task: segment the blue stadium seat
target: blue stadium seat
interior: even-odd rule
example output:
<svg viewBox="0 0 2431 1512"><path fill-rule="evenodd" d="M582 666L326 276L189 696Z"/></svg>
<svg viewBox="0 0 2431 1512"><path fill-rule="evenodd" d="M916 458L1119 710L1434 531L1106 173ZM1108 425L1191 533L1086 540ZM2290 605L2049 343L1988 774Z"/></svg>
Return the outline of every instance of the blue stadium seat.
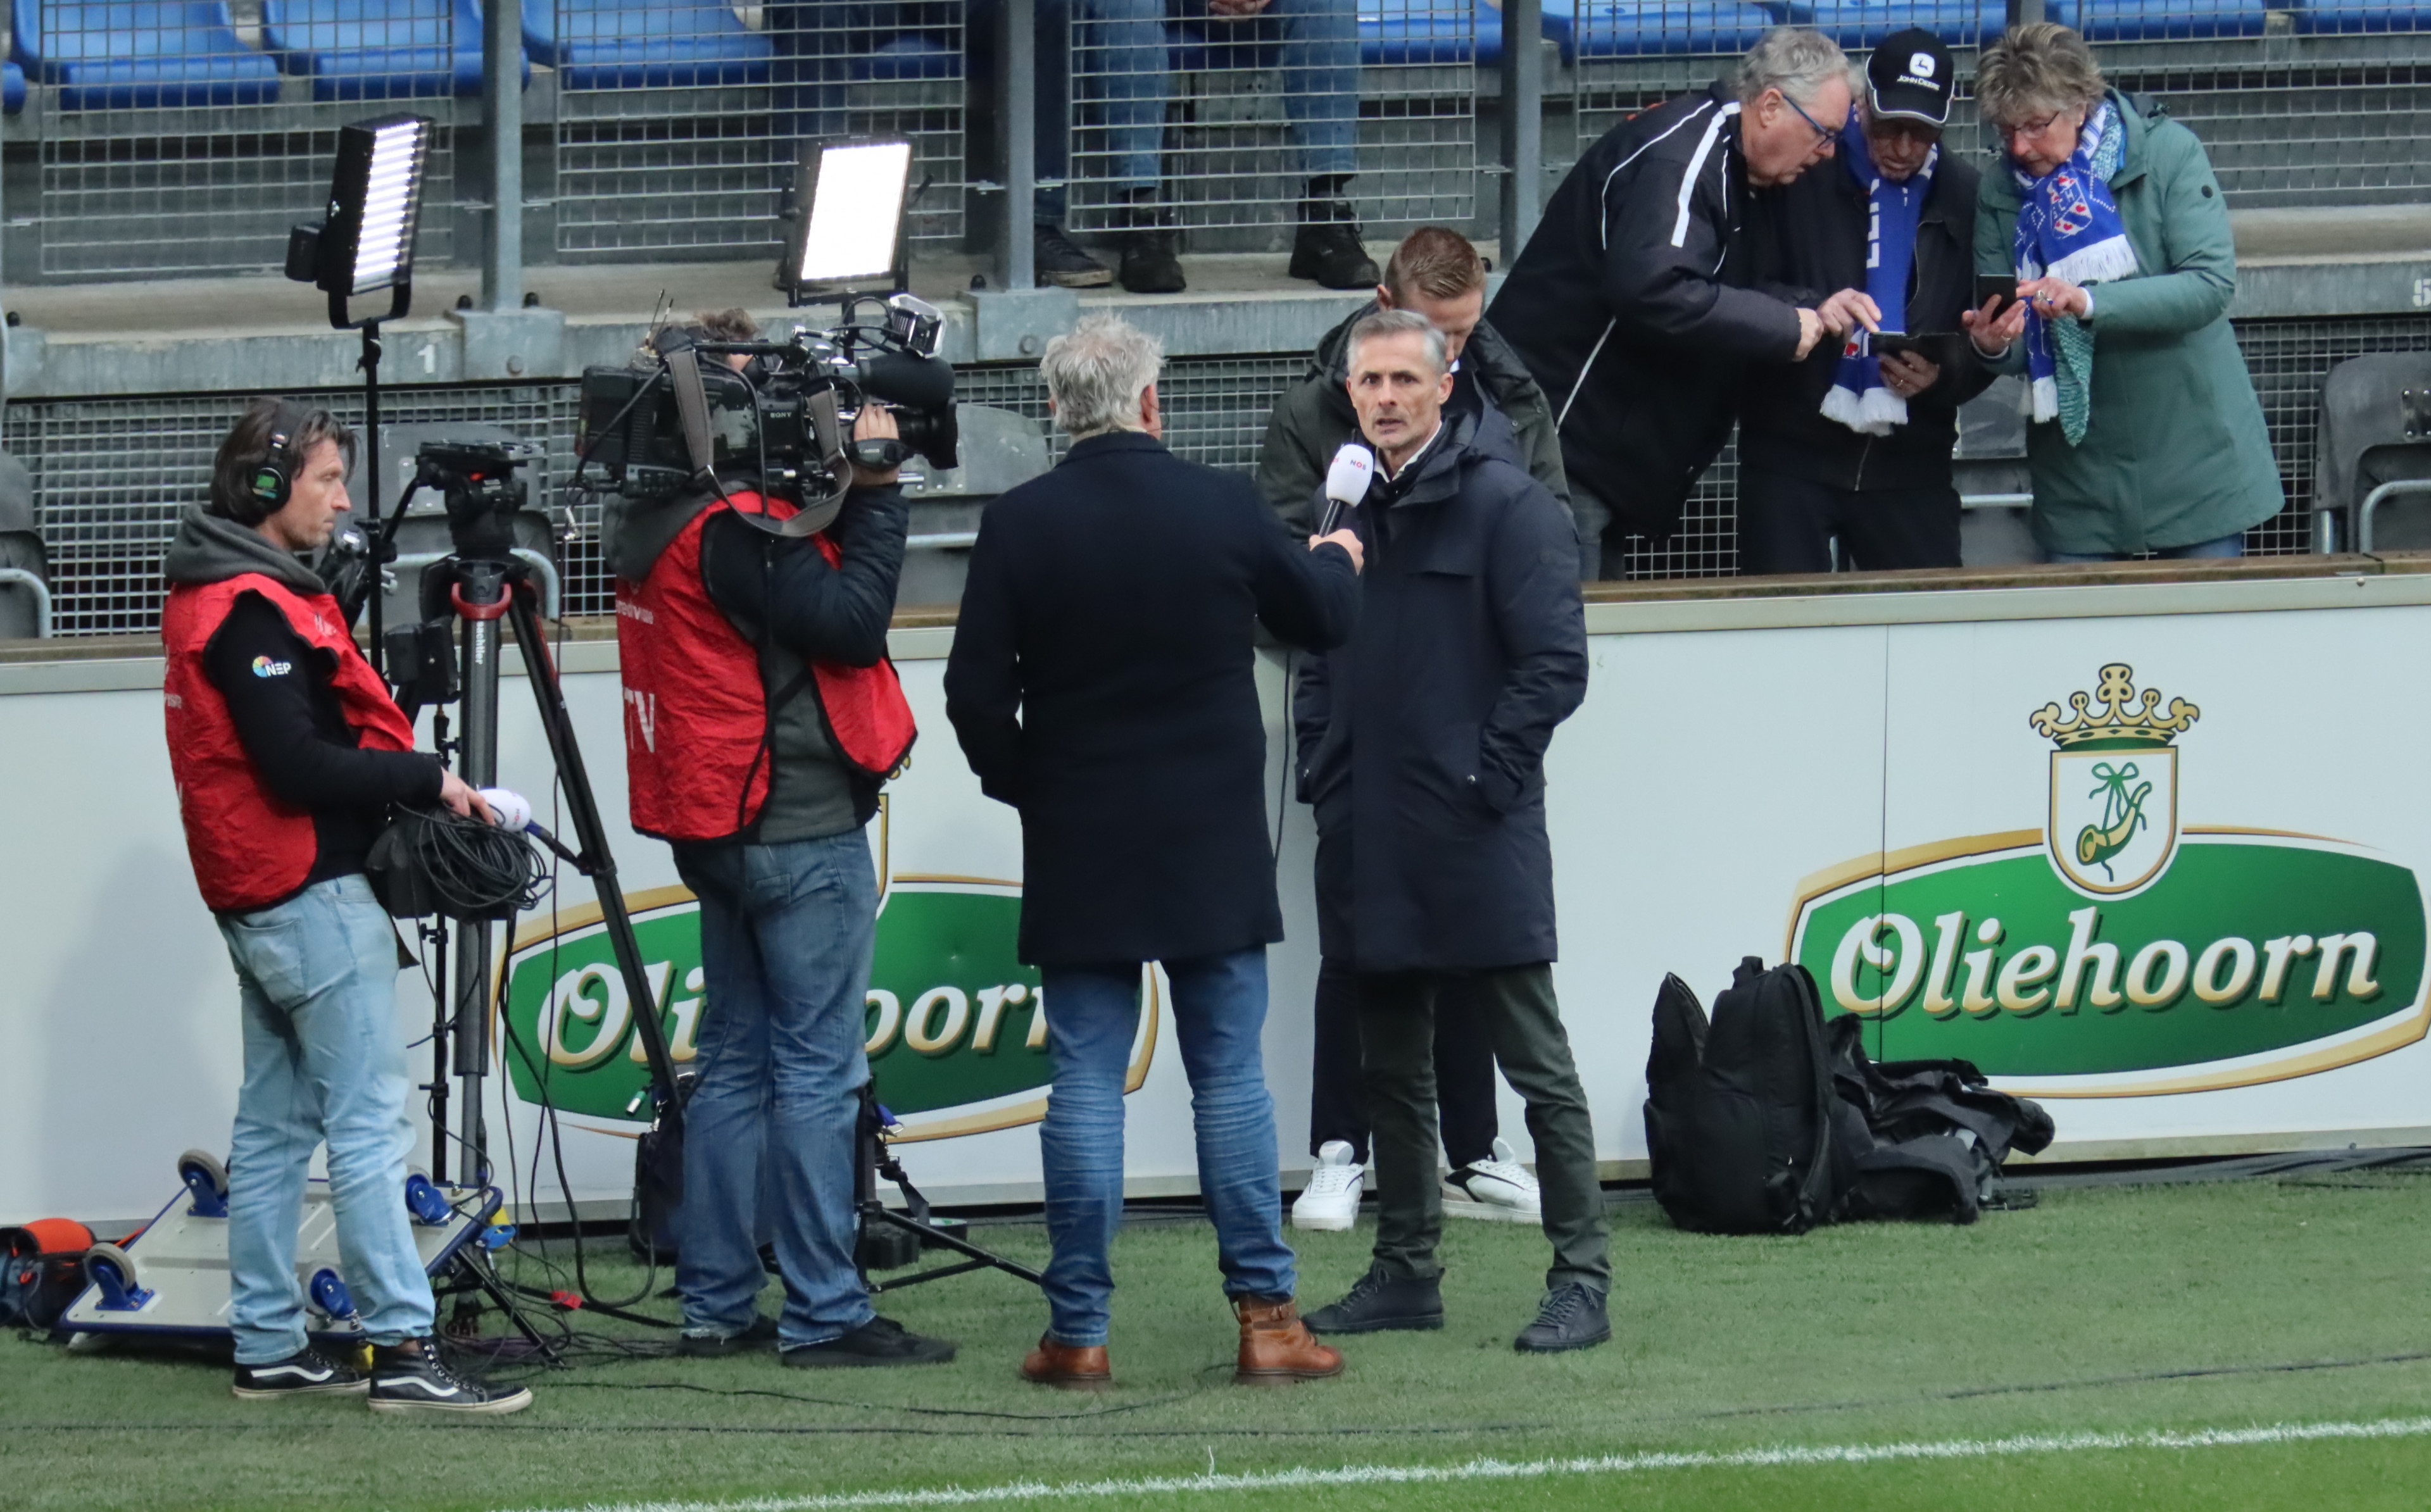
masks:
<svg viewBox="0 0 2431 1512"><path fill-rule="evenodd" d="M1362 62L1368 65L1401 64L1447 64L1472 61L1481 66L1499 66L1502 52L1502 13L1495 0L1363 0L1358 21ZM1541 34L1568 47L1574 27L1569 0L1552 0L1542 8ZM1474 16L1474 51L1470 52L1470 13Z"/></svg>
<svg viewBox="0 0 2431 1512"><path fill-rule="evenodd" d="M16 62L11 60L0 65L0 106L7 113L15 114L22 110L27 94L27 82L24 72Z"/></svg>
<svg viewBox="0 0 2431 1512"><path fill-rule="evenodd" d="M1788 8L1791 22L1814 26L1847 47L1870 48L1894 32L1913 26L1932 30L1950 45L1966 46L1999 37L2005 27L2006 14L2003 0L1823 0L1810 8L1802 4ZM2072 7L2056 0L2046 0L2046 18L2066 25L2073 25ZM2154 3L2191 3L2188 0L2151 0Z"/></svg>
<svg viewBox="0 0 2431 1512"><path fill-rule="evenodd" d="M2369 0L2315 0L2296 11L2296 25L2299 31L2323 34L2431 31L2431 5L2410 0L2388 0L2375 4Z"/></svg>
<svg viewBox="0 0 2431 1512"><path fill-rule="evenodd" d="M2091 42L2172 40L2259 35L2266 29L2266 0L2074 0L2075 25Z"/></svg>
<svg viewBox="0 0 2431 1512"><path fill-rule="evenodd" d="M20 0L11 8L15 57L39 79L60 85L59 108L72 110L262 104L277 98L279 75L269 58L246 48L235 34L226 0Z"/></svg>
<svg viewBox="0 0 2431 1512"><path fill-rule="evenodd" d="M933 36L916 34L895 37L852 60L855 77L876 81L954 80L964 76L963 52Z"/></svg>
<svg viewBox="0 0 2431 1512"><path fill-rule="evenodd" d="M557 33L555 0L527 0L523 12L526 45L531 57L559 70L562 87L576 89L625 89L759 84L768 82L774 50L767 36L747 29L729 6L698 0L570 0L562 37Z"/></svg>
<svg viewBox="0 0 2431 1512"><path fill-rule="evenodd" d="M1782 22L1779 9L1735 0L1597 0L1582 7L1570 50L1577 59L1662 54L1732 54L1743 52L1768 28Z"/></svg>
<svg viewBox="0 0 2431 1512"><path fill-rule="evenodd" d="M282 72L312 77L315 100L359 100L480 93L482 78L482 14L475 0L261 0L265 46ZM525 81L529 79L529 62L522 63ZM452 9L452 38L449 19L443 9Z"/></svg>

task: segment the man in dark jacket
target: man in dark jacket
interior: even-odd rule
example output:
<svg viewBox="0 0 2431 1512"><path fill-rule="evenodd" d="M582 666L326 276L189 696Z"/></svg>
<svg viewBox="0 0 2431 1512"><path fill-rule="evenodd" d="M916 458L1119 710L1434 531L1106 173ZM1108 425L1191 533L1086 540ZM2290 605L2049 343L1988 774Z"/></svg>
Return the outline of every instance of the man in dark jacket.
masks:
<svg viewBox="0 0 2431 1512"><path fill-rule="evenodd" d="M1674 531L1688 490L1726 440L1741 367L1803 358L1825 334L1845 334L1853 319L1847 300L1804 307L1757 288L1742 225L1751 186L1783 185L1832 154L1851 102L1845 57L1836 44L1813 30L1776 27L1750 50L1734 82L1669 102L1618 125L1584 153L1556 191L1489 313L1553 405L1571 496L1581 514L1583 549L1602 545L1601 576L1620 575L1623 534L1661 539Z"/></svg>
<svg viewBox="0 0 2431 1512"><path fill-rule="evenodd" d="M1338 448L1360 434L1348 390L1348 333L1358 320L1379 309L1414 309L1443 333L1455 381L1447 410L1477 420L1476 446L1524 468L1559 497L1568 499L1551 409L1527 370L1483 317L1487 268L1470 241L1448 227L1427 226L1414 231L1395 249L1374 300L1321 338L1306 374L1277 400L1262 444L1256 482L1291 531L1303 534L1317 523L1325 474ZM1359 1205L1369 1152L1351 972L1344 963L1321 962L1315 1005L1309 1152L1319 1163L1293 1210L1295 1227L1333 1231L1350 1228ZM1490 1036L1475 996L1456 985L1437 1006L1435 1065L1449 1190L1468 1212L1489 1215L1507 1208L1536 1216L1535 1177L1501 1149Z"/></svg>
<svg viewBox="0 0 2431 1512"><path fill-rule="evenodd" d="M1052 1257L1045 1276L1051 1323L1022 1372L1040 1385L1092 1386L1106 1382L1111 1244L1123 1202L1123 1082L1141 1011L1144 963L1163 962L1191 1092L1202 1194L1216 1229L1225 1287L1240 1322L1236 1378L1251 1382L1338 1374L1340 1355L1314 1339L1296 1315L1296 1259L1281 1237L1277 1142L1259 1044L1266 1005L1266 946L1283 937L1265 795L1266 738L1254 681L1253 621L1290 643L1319 650L1345 640L1357 615L1358 539L1346 530L1303 546L1283 537L1248 482L1175 457L1160 442L1156 342L1113 316L1092 316L1049 344L1040 365L1058 421L1075 440L1058 467L990 503L974 550L945 683L947 713L984 792L1019 809L1025 859L1019 957L1041 968L1055 1076L1040 1137Z"/></svg>
<svg viewBox="0 0 2431 1512"><path fill-rule="evenodd" d="M855 1167L861 1088L870 1077L863 1041L877 907L876 872L864 827L912 740L911 714L884 652L908 523L895 471L859 467L831 523L810 535L775 534L800 505L745 479L629 509L608 547L616 588L630 811L635 829L670 841L679 875L696 896L709 1011L696 1043L700 1077L687 1104L683 1204L675 1216L685 1354L723 1354L775 1345L786 1367L891 1366L949 1361L955 1348L878 1316L856 1261ZM766 1216L786 1296L777 1320L756 1310L766 1278L756 1242L764 1150L776 1208ZM681 338L747 339L748 320L737 310L655 339L677 360L710 360L680 349ZM869 404L854 424L857 440L896 437L893 419Z"/></svg>
<svg viewBox="0 0 2431 1512"><path fill-rule="evenodd" d="M1863 328L1791 365L1755 365L1745 372L1738 446L1738 562L1742 573L1828 573L1836 536L1860 569L1884 570L1959 565L1959 505L1952 472L1959 407L1987 387L1992 374L1960 333L1959 315L1970 306L1978 171L1939 145L1956 79L1952 55L1933 32L1914 28L1885 39L1869 58L1866 90L1842 135L1837 163L1754 195L1750 225L1758 280L1811 304L1842 288L1867 291L1860 326L1924 337L1931 349L1879 356Z"/></svg>
<svg viewBox="0 0 2431 1512"><path fill-rule="evenodd" d="M487 1387L451 1372L436 1348L432 1294L402 1195L411 1146L406 1049L395 1022L396 933L363 874L368 853L394 804L443 805L457 814L491 817L486 802L431 755L412 752L413 730L359 649L337 600L299 557L327 545L347 503L354 435L327 411L260 399L233 426L215 459L210 506L186 512L163 564L170 584L162 623L166 734L192 863L238 974L244 1064L230 1147L226 1245L238 1399L367 1394L374 1410L480 1415L516 1411L531 1401L525 1387ZM312 1348L295 1253L311 1155L325 1140L338 1246L373 1356L369 1373Z"/></svg>
<svg viewBox="0 0 2431 1512"><path fill-rule="evenodd" d="M1322 955L1353 968L1381 1206L1371 1271L1345 1297L1309 1319L1320 1334L1440 1327L1440 1190L1435 1178L1433 1021L1445 984L1464 977L1484 1007L1497 1062L1525 1102L1541 1186L1542 1225L1555 1251L1539 1316L1515 1340L1519 1349L1551 1353L1606 1340L1607 1235L1588 1108L1559 1017L1550 969L1557 944L1542 761L1554 729L1584 698L1588 661L1569 517L1549 491L1509 462L1473 449L1474 418L1443 414L1451 381L1441 334L1413 312L1379 311L1351 329L1350 390L1379 464L1375 484L1353 516L1369 558L1359 627L1350 643L1304 670L1294 709L1302 757L1299 784L1317 822L1316 889Z"/></svg>

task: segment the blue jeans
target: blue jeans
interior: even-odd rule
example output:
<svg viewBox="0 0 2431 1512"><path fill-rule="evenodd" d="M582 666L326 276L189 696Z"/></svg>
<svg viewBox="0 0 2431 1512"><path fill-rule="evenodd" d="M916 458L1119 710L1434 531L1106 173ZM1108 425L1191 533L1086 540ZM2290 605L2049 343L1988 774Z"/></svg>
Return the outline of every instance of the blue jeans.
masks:
<svg viewBox="0 0 2431 1512"><path fill-rule="evenodd" d="M227 1243L235 1359L249 1367L285 1359L308 1345L304 1294L296 1273L295 1252L310 1157L325 1139L343 1273L367 1337L383 1345L430 1334L435 1307L403 1195L413 1133L406 1112L409 1089L405 1050L395 1021L396 935L363 875L356 874L317 883L283 905L217 919L241 987L244 1068L233 1129L229 1175Z"/></svg>
<svg viewBox="0 0 2431 1512"><path fill-rule="evenodd" d="M1043 967L1054 1082L1041 1132L1048 1225L1053 1254L1045 1275L1052 1338L1081 1347L1106 1343L1113 1282L1108 1254L1123 1207L1124 1078L1138 1025L1142 973L1138 962L1096 967ZM1272 1104L1263 1073L1260 1038L1267 1005L1266 951L1259 949L1165 964L1192 1103L1200 1188L1216 1230L1225 1295L1289 1298L1296 1294L1296 1256L1282 1238L1279 1161Z"/></svg>
<svg viewBox="0 0 2431 1512"><path fill-rule="evenodd" d="M1173 87L1169 66L1166 0L1036 0L1038 75L1035 95L1036 174L1054 181L1070 176L1073 126L1086 133L1084 152L1103 161L1103 174L1116 192L1153 191L1162 180L1161 140ZM1357 14L1354 0L1274 0L1261 15L1235 20L1211 16L1202 0L1175 7L1173 20L1205 43L1210 67L1279 68L1290 141L1299 151L1304 176L1355 173L1355 142L1359 88ZM1063 189L1040 189L1034 215L1040 224L1063 224L1068 197ZM1072 107L1076 79L1080 97L1077 124Z"/></svg>
<svg viewBox="0 0 2431 1512"><path fill-rule="evenodd" d="M2163 559L2213 559L2240 557L2244 553L2244 536L2242 531L2208 540L2172 547L2155 548L2154 556ZM2128 553L2102 553L2085 554L2046 551L2045 561L2055 564L2078 564L2119 561L2128 559Z"/></svg>
<svg viewBox="0 0 2431 1512"><path fill-rule="evenodd" d="M866 833L857 829L834 837L772 845L711 843L674 846L679 874L696 896L708 1009L698 1038L699 1079L685 1109L684 1202L672 1220L678 1245L677 1284L687 1333L731 1337L750 1325L765 1277L755 1242L763 1153L772 1162L770 1231L787 1297L779 1322L780 1348L824 1343L868 1322L875 1314L856 1265L855 1151L860 1088L870 1077L863 1040L876 913L876 883Z"/></svg>

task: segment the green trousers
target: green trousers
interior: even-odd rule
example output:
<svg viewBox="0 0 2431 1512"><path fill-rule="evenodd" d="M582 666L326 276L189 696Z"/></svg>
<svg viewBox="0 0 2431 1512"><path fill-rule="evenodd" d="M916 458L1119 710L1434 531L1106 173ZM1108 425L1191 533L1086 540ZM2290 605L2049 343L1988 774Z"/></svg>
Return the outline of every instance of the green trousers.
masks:
<svg viewBox="0 0 2431 1512"><path fill-rule="evenodd" d="M1609 1289L1608 1229L1587 1102L1561 1023L1549 964L1537 964L1467 974L1484 1011L1501 1072L1524 1100L1541 1191L1543 1228L1555 1252L1546 1286L1580 1283L1601 1295ZM1441 1274L1436 1254L1444 1216L1436 1156L1436 1107L1433 1055L1435 1000L1450 973L1422 972L1360 973L1357 984L1363 1069L1369 1104L1370 1138L1381 1215L1373 1258L1387 1276L1425 1280Z"/></svg>

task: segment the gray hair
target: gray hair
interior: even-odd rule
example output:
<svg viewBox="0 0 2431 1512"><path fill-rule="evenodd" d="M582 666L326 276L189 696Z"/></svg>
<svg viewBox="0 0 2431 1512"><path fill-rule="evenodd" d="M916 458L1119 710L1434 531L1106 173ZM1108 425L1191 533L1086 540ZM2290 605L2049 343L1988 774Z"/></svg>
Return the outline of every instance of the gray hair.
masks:
<svg viewBox="0 0 2431 1512"><path fill-rule="evenodd" d="M1835 77L1847 79L1853 64L1841 47L1819 30L1803 27L1784 26L1768 29L1741 60L1735 79L1736 97L1743 104L1751 104L1768 90L1776 90L1802 106L1811 103L1817 92Z"/></svg>
<svg viewBox="0 0 2431 1512"><path fill-rule="evenodd" d="M1974 87L1983 118L1996 125L2016 125L2055 112L2091 106L2102 99L2107 86L2090 49L2080 33L2050 22L2015 26L1983 51Z"/></svg>
<svg viewBox="0 0 2431 1512"><path fill-rule="evenodd" d="M1040 373L1054 405L1057 424L1076 440L1136 426L1140 397L1159 375L1163 355L1160 341L1113 314L1093 314L1081 319L1070 333L1054 338L1047 345L1040 363Z"/></svg>
<svg viewBox="0 0 2431 1512"><path fill-rule="evenodd" d="M1346 350L1350 361L1355 365L1360 346L1368 340L1414 333L1421 336L1428 360L1437 375L1450 372L1449 347L1443 333L1422 315L1412 309L1378 309L1359 319L1350 329Z"/></svg>

